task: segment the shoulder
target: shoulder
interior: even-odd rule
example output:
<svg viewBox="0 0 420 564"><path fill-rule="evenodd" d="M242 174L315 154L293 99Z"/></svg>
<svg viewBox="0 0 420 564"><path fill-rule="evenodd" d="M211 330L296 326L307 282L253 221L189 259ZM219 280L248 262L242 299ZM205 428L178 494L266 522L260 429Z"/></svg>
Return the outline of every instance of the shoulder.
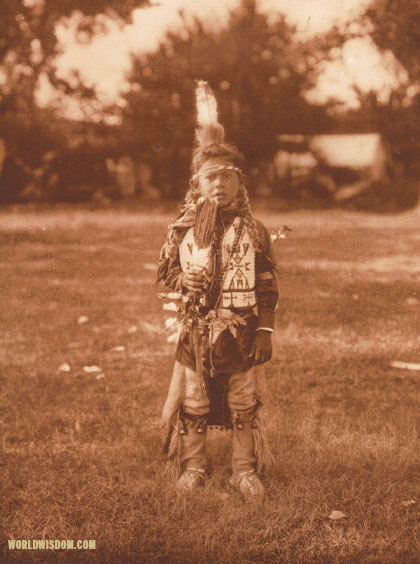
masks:
<svg viewBox="0 0 420 564"><path fill-rule="evenodd" d="M191 210L187 209L188 210L183 210L173 223L168 226L168 240L170 241L173 239L177 240L178 242L183 239L188 230L194 225L195 221L195 215L191 214Z"/></svg>
<svg viewBox="0 0 420 564"><path fill-rule="evenodd" d="M256 218L255 219L259 235L260 243L260 250L262 254L268 261L272 267L276 265L276 260L270 233L264 224Z"/></svg>
<svg viewBox="0 0 420 564"><path fill-rule="evenodd" d="M185 212L177 218L174 223L168 226L168 233L167 238L161 250L161 257L175 259L178 253L179 248L187 233L193 224L190 217L186 216Z"/></svg>
<svg viewBox="0 0 420 564"><path fill-rule="evenodd" d="M254 217L256 224L258 228L263 230L267 232L269 231L267 229L261 220L255 217Z"/></svg>
<svg viewBox="0 0 420 564"><path fill-rule="evenodd" d="M266 241L270 240L270 235L268 230L264 224L258 219L254 218L260 237L262 241L268 240Z"/></svg>

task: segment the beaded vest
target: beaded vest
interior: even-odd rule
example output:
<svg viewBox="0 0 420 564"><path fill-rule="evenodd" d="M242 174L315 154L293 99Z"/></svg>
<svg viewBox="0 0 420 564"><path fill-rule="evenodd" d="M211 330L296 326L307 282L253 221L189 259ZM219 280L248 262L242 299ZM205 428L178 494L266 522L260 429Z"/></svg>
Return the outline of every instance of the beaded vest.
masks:
<svg viewBox="0 0 420 564"><path fill-rule="evenodd" d="M225 231L221 240L218 245L213 244L206 248L199 249L194 240L194 228L189 228L179 248L181 268L185 271L194 268L203 268L209 276L220 276L219 269L224 273L221 282L221 292L220 307L229 309L234 308L251 308L256 305L255 282L255 249L251 239L246 229L242 229L239 240L233 253L232 248L235 242L237 232L241 223L239 217L235 217L234 221ZM215 260L218 253L221 260Z"/></svg>

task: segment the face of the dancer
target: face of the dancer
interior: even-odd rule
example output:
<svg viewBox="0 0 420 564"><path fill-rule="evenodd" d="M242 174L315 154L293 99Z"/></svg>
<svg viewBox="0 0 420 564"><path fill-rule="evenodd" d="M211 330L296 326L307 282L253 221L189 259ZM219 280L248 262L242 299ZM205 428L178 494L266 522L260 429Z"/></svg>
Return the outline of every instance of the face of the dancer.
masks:
<svg viewBox="0 0 420 564"><path fill-rule="evenodd" d="M236 171L223 168L219 170L214 170L218 167L223 167L234 166L232 162L225 158L221 157L213 157L206 160L201 167L199 173L199 186L202 196L214 201L218 207L223 208L230 204L235 198L241 184L239 175Z"/></svg>

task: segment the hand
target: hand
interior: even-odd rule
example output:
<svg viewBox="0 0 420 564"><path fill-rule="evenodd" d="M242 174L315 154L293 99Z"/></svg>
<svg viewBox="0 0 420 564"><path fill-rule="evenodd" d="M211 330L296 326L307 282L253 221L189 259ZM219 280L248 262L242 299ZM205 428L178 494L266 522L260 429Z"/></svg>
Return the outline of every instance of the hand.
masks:
<svg viewBox="0 0 420 564"><path fill-rule="evenodd" d="M203 273L200 273L188 271L184 273L182 280L182 286L189 291L194 293L198 293L204 290L207 286L207 281Z"/></svg>
<svg viewBox="0 0 420 564"><path fill-rule="evenodd" d="M250 358L254 358L256 364L262 364L270 360L272 356L272 351L271 332L262 330L256 332L256 336L250 354Z"/></svg>

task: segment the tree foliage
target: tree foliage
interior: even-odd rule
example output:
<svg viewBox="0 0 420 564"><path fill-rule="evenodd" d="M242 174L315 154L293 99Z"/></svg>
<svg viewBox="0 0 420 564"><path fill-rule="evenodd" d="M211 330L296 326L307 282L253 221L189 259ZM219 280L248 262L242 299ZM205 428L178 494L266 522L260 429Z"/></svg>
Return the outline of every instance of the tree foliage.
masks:
<svg viewBox="0 0 420 564"><path fill-rule="evenodd" d="M333 54L348 40L369 34L376 45L385 55L388 50L392 53L399 64L392 63L397 72L396 78L388 97L379 98L374 90L368 92L360 90L354 84L354 90L358 97L361 106L357 109L338 113L334 116L334 130L342 133L379 131L386 143L392 156L396 175L406 174L412 177L418 177L419 171L420 146L418 142L420 130L418 117L420 105L419 83L420 79L420 12L418 0L374 0L366 11L355 22L351 22L343 29L335 27L318 40L318 48L322 55L324 61L332 58ZM400 65L407 71L407 80L405 80ZM388 62L393 59L388 57Z"/></svg>
<svg viewBox="0 0 420 564"><path fill-rule="evenodd" d="M57 39L55 32L57 24L67 17L79 12L78 31L86 39L97 29L101 22L98 16L104 14L121 21L128 20L134 8L145 4L147 0L7 0L1 4L0 29L0 136L5 140L8 153L6 164L9 170L16 170L8 175L8 180L0 179L1 189L0 200L7 201L22 188L21 183L15 182L13 178L21 178L24 184L41 162L45 152L62 147L66 142L66 132L51 110L41 110L36 104L36 92L41 75L47 76L52 84L62 91L79 97L94 96L94 92L84 87L82 83L71 85L56 77L55 58L62 48Z"/></svg>
<svg viewBox="0 0 420 564"><path fill-rule="evenodd" d="M368 10L366 14L373 25L372 36L377 45L384 49L390 49L406 69L412 81L420 80L420 6L418 0L376 0Z"/></svg>
<svg viewBox="0 0 420 564"><path fill-rule="evenodd" d="M420 8L418 0L376 0L365 13L372 25L371 37L382 50L390 50L407 71L408 75L408 85L403 85L393 92L387 104L379 105L371 102L370 106L379 130L383 133L391 145L395 160L403 166L405 172L417 179L419 174L420 145L418 141L420 132L419 116L420 100L419 88L420 84Z"/></svg>
<svg viewBox="0 0 420 564"><path fill-rule="evenodd" d="M145 0L9 0L3 3L0 21L0 67L5 75L5 79L1 92L1 100L0 111L7 110L10 99L14 97L22 76L26 76L34 89L41 72L47 72L52 78L54 74L54 58L60 51L61 47L57 40L55 29L58 23L64 18L69 17L79 11L82 15L79 21L79 31L93 32L97 23L96 17L101 14L106 14L113 18L128 19L134 8L145 3Z"/></svg>
<svg viewBox="0 0 420 564"><path fill-rule="evenodd" d="M254 2L244 1L240 9L232 13L227 27L218 33L210 32L197 20L178 33L170 32L155 53L133 59L133 70L130 78L131 90L126 98L128 104L123 116L123 128L131 142L129 149L134 156L145 155L162 165L160 169L166 183L174 194L184 191L193 140L195 119L194 92L196 78L207 80L215 91L219 106L220 119L225 127L227 138L237 144L245 154L250 170L259 168L264 161L269 162L278 149L277 135L286 132L308 132L325 129L329 121L323 109L310 106L301 95L307 85L308 65L303 48L294 40L294 30L281 19L275 24L270 24L265 16L256 11Z"/></svg>

